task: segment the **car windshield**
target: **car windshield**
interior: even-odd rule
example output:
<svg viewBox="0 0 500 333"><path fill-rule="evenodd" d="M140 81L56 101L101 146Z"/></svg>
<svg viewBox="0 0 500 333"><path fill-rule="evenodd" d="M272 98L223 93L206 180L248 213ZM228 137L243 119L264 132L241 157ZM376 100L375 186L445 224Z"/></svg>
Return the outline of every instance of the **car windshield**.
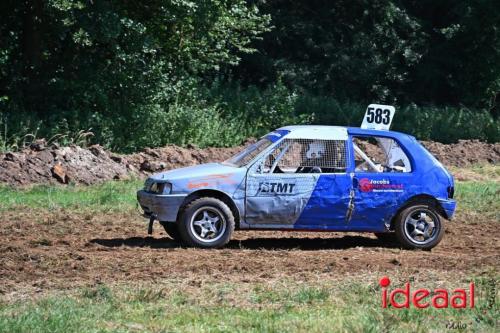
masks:
<svg viewBox="0 0 500 333"><path fill-rule="evenodd" d="M224 162L224 163L232 166L241 167L247 165L251 161L259 154L271 145L272 141L266 138L263 138L255 143L249 146L240 152Z"/></svg>

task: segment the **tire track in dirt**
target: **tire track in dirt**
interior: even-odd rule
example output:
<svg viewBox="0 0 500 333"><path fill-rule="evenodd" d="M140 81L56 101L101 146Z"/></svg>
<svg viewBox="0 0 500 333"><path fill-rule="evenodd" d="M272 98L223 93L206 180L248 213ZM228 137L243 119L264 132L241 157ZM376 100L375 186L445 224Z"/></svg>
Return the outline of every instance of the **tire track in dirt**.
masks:
<svg viewBox="0 0 500 333"><path fill-rule="evenodd" d="M500 247L497 223L486 219L475 221L475 225L464 223L465 218L459 213L454 221L448 222L445 236L441 244L431 251L411 251L399 249L396 243L388 244L382 242L369 233L314 233L304 232L238 231L226 248L214 250L184 248L166 236L160 226L156 225L154 237L147 237L144 220L126 213L112 214L99 213L94 215L78 214L63 210L44 213L26 210L17 212L4 212L0 214L3 225L0 236L0 293L9 293L23 288L50 289L65 289L101 283L118 283L134 281L158 281L162 279L222 280L244 282L275 280L287 278L302 280L330 279L342 275L367 272L404 272L408 274L424 274L428 270L466 274L479 274L490 270L498 271Z"/></svg>

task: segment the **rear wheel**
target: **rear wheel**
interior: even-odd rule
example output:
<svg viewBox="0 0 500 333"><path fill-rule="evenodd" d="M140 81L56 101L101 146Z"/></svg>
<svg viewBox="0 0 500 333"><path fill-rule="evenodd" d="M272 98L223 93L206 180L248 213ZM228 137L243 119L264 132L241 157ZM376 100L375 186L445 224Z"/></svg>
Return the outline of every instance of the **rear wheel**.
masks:
<svg viewBox="0 0 500 333"><path fill-rule="evenodd" d="M168 236L174 240L179 242L182 240L179 232L177 223L173 222L160 222L160 223L164 228Z"/></svg>
<svg viewBox="0 0 500 333"><path fill-rule="evenodd" d="M406 208L397 216L395 223L395 233L397 238L403 247L411 249L422 249L429 250L436 246L441 240L444 234L444 226L438 213L432 204L420 204L416 203Z"/></svg>
<svg viewBox="0 0 500 333"><path fill-rule="evenodd" d="M235 222L233 214L230 208L222 201L218 199L209 197L203 197L193 201L184 208L179 221L179 233L185 243L192 246L207 248L215 248L224 246L229 240L234 230Z"/></svg>

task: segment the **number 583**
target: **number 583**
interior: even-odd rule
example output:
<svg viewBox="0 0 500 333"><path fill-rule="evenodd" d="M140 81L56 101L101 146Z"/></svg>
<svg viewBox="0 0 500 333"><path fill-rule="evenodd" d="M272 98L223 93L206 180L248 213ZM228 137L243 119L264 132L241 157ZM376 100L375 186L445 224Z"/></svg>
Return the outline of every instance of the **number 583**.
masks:
<svg viewBox="0 0 500 333"><path fill-rule="evenodd" d="M389 109L385 109L369 107L367 111L367 116L366 120L368 123L372 123L388 125L390 122L390 111Z"/></svg>

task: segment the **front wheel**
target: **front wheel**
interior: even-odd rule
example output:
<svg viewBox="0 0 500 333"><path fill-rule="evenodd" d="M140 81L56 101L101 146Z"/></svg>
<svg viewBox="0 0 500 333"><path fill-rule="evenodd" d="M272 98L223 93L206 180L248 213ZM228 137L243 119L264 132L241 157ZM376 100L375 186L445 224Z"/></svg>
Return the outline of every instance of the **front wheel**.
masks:
<svg viewBox="0 0 500 333"><path fill-rule="evenodd" d="M441 219L434 206L426 204L414 204L404 209L396 218L395 231L396 236L403 247L411 249L420 249L429 250L436 246L441 240L444 234L444 226L441 221Z"/></svg>
<svg viewBox="0 0 500 333"><path fill-rule="evenodd" d="M164 227L165 231L169 237L178 242L181 242L182 240L179 232L177 223L169 222L160 222L160 224Z"/></svg>
<svg viewBox="0 0 500 333"><path fill-rule="evenodd" d="M191 246L207 248L215 248L224 246L229 241L234 230L235 223L234 216L230 208L222 201L218 199L209 197L203 197L193 201L184 208L179 221L179 233L185 243Z"/></svg>

